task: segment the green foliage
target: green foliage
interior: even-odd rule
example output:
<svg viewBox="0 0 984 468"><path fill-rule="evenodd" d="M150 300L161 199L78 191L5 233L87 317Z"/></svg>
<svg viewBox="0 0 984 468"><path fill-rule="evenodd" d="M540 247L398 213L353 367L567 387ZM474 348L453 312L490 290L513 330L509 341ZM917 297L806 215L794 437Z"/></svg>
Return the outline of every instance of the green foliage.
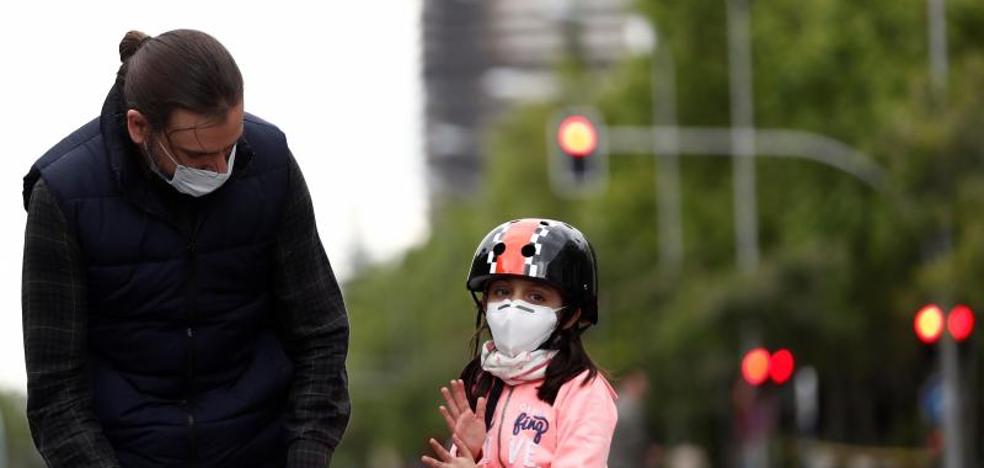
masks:
<svg viewBox="0 0 984 468"><path fill-rule="evenodd" d="M475 312L463 284L474 247L489 228L512 217L539 216L562 219L582 228L597 249L601 272L601 322L586 334L591 355L615 376L641 366L651 377L649 418L652 435L662 442L694 441L711 450L716 466L721 465L733 435L733 392L741 353L753 344L792 348L800 364L812 366L819 372L822 404L818 437L835 442L916 447L924 443L928 429L917 408L918 392L935 363L912 337L911 319L923 302L965 303L984 311L984 219L984 142L978 129L984 128L984 5L972 0L948 1L951 48L947 96L930 95L924 2L777 0L752 3L756 124L760 127L807 130L836 138L867 154L887 171L884 189L877 191L846 174L807 160L761 158L757 163L757 187L762 264L746 276L735 272L731 163L725 158L684 158L681 169L686 262L680 272L666 272L658 263L654 162L651 156L612 155L609 189L596 199L573 201L557 198L548 188L544 128L555 107L591 101L601 109L609 125L645 125L652 121L648 60L630 59L589 92L568 88L564 94L581 100L527 106L504 117L487 138L486 184L473 201L442 201L435 210L431 239L397 264L374 267L345 287L353 325L351 366L354 420L339 455L365 463L364 454L392 446L408 461L423 451L426 436L446 434L437 412L439 386L458 373L467 359ZM680 124L696 126L729 125L729 110L725 4L719 0L643 0L637 7L655 22L676 59ZM779 430L794 436L787 412ZM970 354L980 356L979 339ZM568 87L590 82L575 78Z"/></svg>
<svg viewBox="0 0 984 468"><path fill-rule="evenodd" d="M11 392L0 392L0 425L3 429L0 433L6 432L5 442L0 440L0 444L6 444L7 460L0 460L0 465L21 468L43 468L45 464L35 448L32 440L26 417L26 402L22 394Z"/></svg>

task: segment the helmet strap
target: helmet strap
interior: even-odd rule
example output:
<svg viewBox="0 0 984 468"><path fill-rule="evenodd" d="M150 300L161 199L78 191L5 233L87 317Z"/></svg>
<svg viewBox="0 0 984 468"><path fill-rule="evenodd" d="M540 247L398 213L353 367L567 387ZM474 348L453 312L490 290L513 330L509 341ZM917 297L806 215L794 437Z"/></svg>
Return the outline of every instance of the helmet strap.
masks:
<svg viewBox="0 0 984 468"><path fill-rule="evenodd" d="M481 327L483 310L482 304L473 290L468 290L476 306L475 335L472 352L474 356L479 356L479 349L481 345L479 338L479 331Z"/></svg>
<svg viewBox="0 0 984 468"><path fill-rule="evenodd" d="M481 313L482 307L482 303L475 292L476 291L470 290L469 291L469 292L476 306Z"/></svg>
<svg viewBox="0 0 984 468"><path fill-rule="evenodd" d="M476 330L480 328L481 324L482 316L484 310L482 302L477 296L477 294L473 291L469 291L474 302L476 307L476 317L475 326Z"/></svg>

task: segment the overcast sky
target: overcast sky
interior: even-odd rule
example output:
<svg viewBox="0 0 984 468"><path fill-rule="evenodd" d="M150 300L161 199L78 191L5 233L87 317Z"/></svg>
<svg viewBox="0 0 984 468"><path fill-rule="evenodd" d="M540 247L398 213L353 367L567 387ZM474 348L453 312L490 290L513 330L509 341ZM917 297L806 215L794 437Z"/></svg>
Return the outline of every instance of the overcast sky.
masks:
<svg viewBox="0 0 984 468"><path fill-rule="evenodd" d="M22 178L37 157L73 130L97 116L119 66L118 45L125 32L133 28L154 35L176 28L200 29L218 38L235 57L244 75L246 110L278 125L285 133L311 189L321 238L339 276L344 280L351 272L346 262L359 243L374 260L388 260L427 236L427 210L420 131L422 127L418 21L419 0L384 2L217 1L199 2L173 0L168 2L5 2L0 9L0 125L5 170L0 171L0 207L4 221L0 268L0 388L25 388L21 323L20 284L25 213L21 201Z"/></svg>

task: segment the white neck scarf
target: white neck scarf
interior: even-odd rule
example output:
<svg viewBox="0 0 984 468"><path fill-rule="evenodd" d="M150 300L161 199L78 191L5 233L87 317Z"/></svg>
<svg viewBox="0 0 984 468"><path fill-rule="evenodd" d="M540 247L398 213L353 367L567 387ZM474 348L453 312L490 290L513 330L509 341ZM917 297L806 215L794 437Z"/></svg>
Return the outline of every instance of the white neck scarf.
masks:
<svg viewBox="0 0 984 468"><path fill-rule="evenodd" d="M548 365L552 358L557 354L557 350L538 350L521 352L513 358L495 348L494 343L490 340L482 344L481 363L484 370L501 379L508 385L513 386L521 383L535 381L543 379Z"/></svg>

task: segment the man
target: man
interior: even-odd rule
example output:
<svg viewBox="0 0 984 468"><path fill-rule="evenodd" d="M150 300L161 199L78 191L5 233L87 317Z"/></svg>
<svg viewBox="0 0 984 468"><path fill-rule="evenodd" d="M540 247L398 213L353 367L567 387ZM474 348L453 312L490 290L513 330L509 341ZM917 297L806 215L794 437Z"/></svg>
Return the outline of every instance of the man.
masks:
<svg viewBox="0 0 984 468"><path fill-rule="evenodd" d="M23 269L23 314L28 382L28 416L35 443L50 467L224 466L235 467L326 467L347 425L350 410L345 365L349 325L339 288L318 236L309 191L280 130L243 110L243 81L234 59L218 41L201 31L175 30L152 38L131 30L120 43L121 69L99 117L65 138L39 159L25 178L24 199L28 212Z"/></svg>

